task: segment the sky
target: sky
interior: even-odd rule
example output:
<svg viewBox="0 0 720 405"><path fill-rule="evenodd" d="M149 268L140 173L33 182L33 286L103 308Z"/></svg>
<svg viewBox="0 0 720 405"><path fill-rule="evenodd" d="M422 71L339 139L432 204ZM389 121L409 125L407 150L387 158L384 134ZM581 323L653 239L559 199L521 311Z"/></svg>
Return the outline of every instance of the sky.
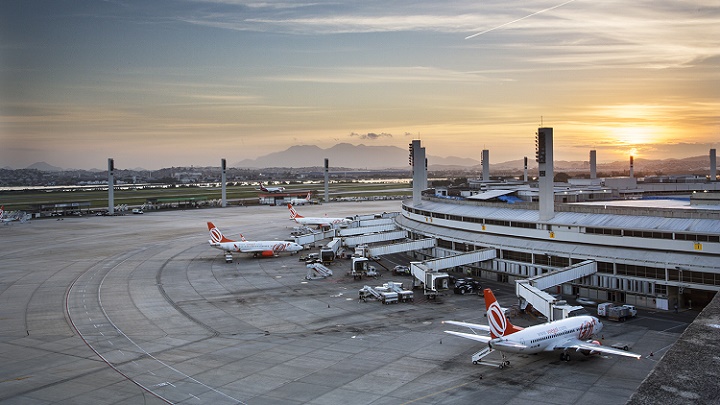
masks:
<svg viewBox="0 0 720 405"><path fill-rule="evenodd" d="M539 126L554 127L555 160L588 160L589 149L597 150L598 163L625 160L630 156L653 159L707 155L710 148L720 148L720 3L716 0L557 1L455 0L439 1L253 0L85 0L63 1L10 0L0 3L0 167L22 168L41 161L64 168L106 168L108 158L115 158L115 167L156 169L174 166L219 166L222 157L230 164L303 144L328 148L338 143L407 147L411 140L420 139L428 155L480 159L482 149L489 149L493 163L535 156L535 132Z"/></svg>

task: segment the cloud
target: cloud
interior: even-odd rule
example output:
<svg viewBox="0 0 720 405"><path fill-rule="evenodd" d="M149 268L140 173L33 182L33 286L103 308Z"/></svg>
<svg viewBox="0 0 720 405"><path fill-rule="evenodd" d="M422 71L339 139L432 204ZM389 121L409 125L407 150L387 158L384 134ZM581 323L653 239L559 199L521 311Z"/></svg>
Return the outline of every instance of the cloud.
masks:
<svg viewBox="0 0 720 405"><path fill-rule="evenodd" d="M392 138L392 134L386 133L372 133L372 132L365 134L360 134L353 132L349 135L352 137L357 137L364 140L376 140L382 138Z"/></svg>
<svg viewBox="0 0 720 405"><path fill-rule="evenodd" d="M487 81L512 81L505 78L492 76L497 72L467 71L455 70L426 66L385 66L339 67L335 66L327 69L297 69L292 73L261 77L262 80L284 82L311 83L344 84L391 83L417 83L421 82L428 83L448 82L463 83L475 83Z"/></svg>
<svg viewBox="0 0 720 405"><path fill-rule="evenodd" d="M521 6L498 1L413 2L411 6L404 2L391 3L371 1L363 2L308 2L300 4L230 0L214 0L209 3L228 6L211 12L200 10L178 16L178 20L191 24L231 30L297 35L323 35L376 33L423 32L458 35L457 47L486 50L488 45L500 45L508 49L522 52L530 65L540 62L563 66L571 64L573 69L603 66L632 66L655 69L693 65L719 55L720 49L716 40L720 18L716 1L698 0L691 7L677 2L640 0L630 3L618 0L596 3L567 1L559 5L544 1L527 1ZM488 33L470 41L463 41L464 36ZM530 43L535 51L526 50Z"/></svg>

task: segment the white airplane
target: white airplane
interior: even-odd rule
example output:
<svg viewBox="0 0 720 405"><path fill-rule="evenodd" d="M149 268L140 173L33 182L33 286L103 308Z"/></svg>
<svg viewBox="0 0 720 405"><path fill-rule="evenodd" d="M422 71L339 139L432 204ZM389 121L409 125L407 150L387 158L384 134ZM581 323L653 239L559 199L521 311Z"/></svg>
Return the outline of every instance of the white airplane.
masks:
<svg viewBox="0 0 720 405"><path fill-rule="evenodd" d="M241 234L241 240L237 241L226 238L218 228L211 222L207 222L207 224L211 239L208 241L211 246L229 253L232 252L251 253L255 256L268 257L276 256L281 252L289 252L293 254L304 249L302 246L294 242L282 241L247 241Z"/></svg>
<svg viewBox="0 0 720 405"><path fill-rule="evenodd" d="M5 215L4 206L0 206L0 220L3 224L8 225L9 223L18 219L16 216L12 217L6 217Z"/></svg>
<svg viewBox="0 0 720 405"><path fill-rule="evenodd" d="M260 186L260 190L265 192L272 193L282 192L286 190L285 189L284 187L265 187L261 181Z"/></svg>
<svg viewBox="0 0 720 405"><path fill-rule="evenodd" d="M290 200L290 204L294 206L296 205L300 205L309 204L310 202L312 191L310 191L305 198L293 198Z"/></svg>
<svg viewBox="0 0 720 405"><path fill-rule="evenodd" d="M290 219L300 224L305 225L315 225L319 227L336 226L346 226L353 222L348 218L341 218L319 217L311 218L313 217L304 217L298 213L292 205L293 204L288 203L287 205L290 212Z"/></svg>
<svg viewBox="0 0 720 405"><path fill-rule="evenodd" d="M597 318L588 315L573 317L524 328L513 325L506 317L490 289L484 289L484 295L487 313L488 325L477 324L454 321L444 321L444 323L470 328L473 333L467 333L452 331L444 332L457 336L481 342L489 347L473 355L473 364L479 364L481 358L495 350L501 351L502 359L498 367L503 368L509 364L505 353L516 353L531 354L543 352L561 351L561 360L570 361L569 351L578 351L586 355L600 353L604 353L632 357L639 359L642 355L622 350L603 346L597 341L591 340L591 336L598 333L602 330L603 325ZM478 331L489 333L489 336L478 334Z"/></svg>

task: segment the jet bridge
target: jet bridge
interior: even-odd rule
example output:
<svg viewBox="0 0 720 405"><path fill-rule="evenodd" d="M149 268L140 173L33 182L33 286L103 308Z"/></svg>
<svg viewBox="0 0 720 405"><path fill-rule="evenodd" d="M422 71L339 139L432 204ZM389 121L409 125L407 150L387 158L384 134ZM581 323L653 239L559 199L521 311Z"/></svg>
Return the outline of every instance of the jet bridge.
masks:
<svg viewBox="0 0 720 405"><path fill-rule="evenodd" d="M424 294L430 298L436 297L439 291L449 289L449 275L439 270L495 259L496 255L496 249L488 248L473 252L418 262L410 262L410 269L414 279L413 287L423 286L424 290Z"/></svg>
<svg viewBox="0 0 720 405"><path fill-rule="evenodd" d="M374 218L372 219L361 219L357 220L358 226L361 227L367 227L385 225L395 225L394 218Z"/></svg>
<svg viewBox="0 0 720 405"><path fill-rule="evenodd" d="M566 311L555 311L557 300L549 294L542 290L561 284L597 273L596 261L588 260L577 264L523 280L516 280L516 295L523 300L530 304L537 310L547 317L549 321L560 319L565 315L567 315Z"/></svg>
<svg viewBox="0 0 720 405"><path fill-rule="evenodd" d="M405 231L403 231L381 232L383 233L369 234L344 238L344 245L350 247L354 247L360 245L367 245L373 243L385 242L402 239L405 239L407 235Z"/></svg>
<svg viewBox="0 0 720 405"><path fill-rule="evenodd" d="M331 229L326 231L318 231L294 237L295 242L303 246L312 245L322 240L330 238L334 238L336 235L336 229Z"/></svg>
<svg viewBox="0 0 720 405"><path fill-rule="evenodd" d="M365 254L370 257L391 254L401 253L405 252L431 248L435 247L437 242L436 238L426 238L428 239L423 239L378 246L365 248Z"/></svg>
<svg viewBox="0 0 720 405"><path fill-rule="evenodd" d="M397 230L397 226L395 226L393 222L389 224L384 224L372 226L368 226L348 228L344 228L339 230L339 236L344 237L354 236L368 234L376 233L393 231Z"/></svg>

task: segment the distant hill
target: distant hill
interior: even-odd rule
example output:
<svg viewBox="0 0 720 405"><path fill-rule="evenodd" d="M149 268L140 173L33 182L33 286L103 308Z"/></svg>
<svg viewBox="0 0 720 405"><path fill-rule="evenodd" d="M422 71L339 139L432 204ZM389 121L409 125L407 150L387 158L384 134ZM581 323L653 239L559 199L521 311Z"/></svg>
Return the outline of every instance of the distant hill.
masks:
<svg viewBox="0 0 720 405"><path fill-rule="evenodd" d="M408 163L408 150L393 146L380 146L354 145L347 143L341 143L326 149L311 145L295 145L283 151L272 153L252 159L246 159L230 165L232 167L254 169L281 168L316 168L321 170L325 158L329 158L329 163L332 168L379 170L410 170ZM646 176L684 174L705 174L709 172L709 157L704 155L684 158L653 160L638 158L634 160L635 172ZM481 161L469 158L428 156L428 169L432 171L452 170L481 172L482 168ZM589 161L555 161L554 171L572 173L589 172ZM511 173L523 170L523 159L495 163L491 161L490 168L491 174ZM629 172L629 160L597 164L597 171L604 174ZM46 172L57 172L78 170L60 168L44 162L38 162L26 168ZM530 170L537 169L537 164L532 156L528 158L528 166ZM142 172L147 170L138 168L124 170ZM91 169L90 172L102 172L106 169ZM4 170L14 170L7 166Z"/></svg>
<svg viewBox="0 0 720 405"><path fill-rule="evenodd" d="M312 145L303 145L293 146L283 151L277 152L251 159L246 159L231 165L240 168L254 168L289 167L298 168L318 166L322 167L325 158L329 159L330 166L354 169L408 169L408 150L393 146L380 146L354 145L347 143L341 143L327 149ZM635 173L643 173L644 175L705 173L709 171L709 157L705 155L676 159L651 160L637 158L634 162ZM463 170L482 171L482 166L479 160L468 158L428 156L428 170ZM555 172L589 172L589 161L555 161ZM523 170L523 158L512 161L493 163L491 159L490 172L510 172ZM597 167L598 173L629 172L629 160L607 163L598 163ZM532 156L528 158L528 169L537 169L537 164Z"/></svg>
<svg viewBox="0 0 720 405"><path fill-rule="evenodd" d="M408 168L408 162L409 152L405 149L393 146L380 146L354 145L347 143L340 143L330 148L324 149L314 145L297 145L280 152L276 152L253 159L246 159L231 165L240 168L294 167L301 167L322 166L326 157L331 167L343 167L357 169L399 169ZM444 158L432 156L428 156L428 165L444 165L460 167L478 165L479 161L472 159L453 157Z"/></svg>
<svg viewBox="0 0 720 405"><path fill-rule="evenodd" d="M64 169L59 167L53 166L45 162L37 162L27 167L27 169L34 169L39 171L50 172L63 171Z"/></svg>

